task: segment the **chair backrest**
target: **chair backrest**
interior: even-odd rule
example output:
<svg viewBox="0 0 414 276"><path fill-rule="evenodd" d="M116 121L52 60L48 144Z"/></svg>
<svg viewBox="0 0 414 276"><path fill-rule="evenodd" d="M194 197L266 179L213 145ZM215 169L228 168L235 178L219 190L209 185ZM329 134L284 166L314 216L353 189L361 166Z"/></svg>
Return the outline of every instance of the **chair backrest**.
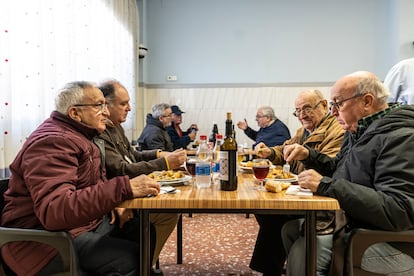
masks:
<svg viewBox="0 0 414 276"><path fill-rule="evenodd" d="M4 194L5 192L8 188L9 179L7 178L3 179L0 179L0 226L1 224L1 218L3 209L5 204L4 199ZM3 260L1 254L0 255L0 275L15 275L8 267L3 264Z"/></svg>
<svg viewBox="0 0 414 276"><path fill-rule="evenodd" d="M1 215L5 204L4 201L4 193L8 188L9 179L7 178L5 179L0 179L0 224L1 222Z"/></svg>
<svg viewBox="0 0 414 276"><path fill-rule="evenodd" d="M48 244L56 248L61 256L65 271L60 275L78 275L81 273L79 267L76 251L71 237L69 233L63 231L59 232L52 232L44 230L31 229L11 228L0 227L0 249L5 243L16 241L33 241ZM8 188L9 179L0 179L0 224L1 222L1 216L4 206L4 193ZM3 262L1 254L0 255L0 275L2 275L1 267L3 266L3 268L7 275L15 275Z"/></svg>

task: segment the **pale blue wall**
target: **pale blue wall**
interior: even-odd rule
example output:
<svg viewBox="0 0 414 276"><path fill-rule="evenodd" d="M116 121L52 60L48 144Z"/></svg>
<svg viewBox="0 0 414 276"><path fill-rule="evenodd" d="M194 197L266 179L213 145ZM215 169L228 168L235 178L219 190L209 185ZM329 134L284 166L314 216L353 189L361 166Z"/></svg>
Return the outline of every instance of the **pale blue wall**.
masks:
<svg viewBox="0 0 414 276"><path fill-rule="evenodd" d="M400 15L398 1L388 0L211 0L139 0L142 23L142 41L149 49L147 57L142 61L142 80L147 84L174 84L166 81L166 75L176 75L178 80L175 84L262 83L317 82L334 82L338 77L356 70L369 70L383 77L399 55L396 39L400 38L400 24L396 21Z"/></svg>

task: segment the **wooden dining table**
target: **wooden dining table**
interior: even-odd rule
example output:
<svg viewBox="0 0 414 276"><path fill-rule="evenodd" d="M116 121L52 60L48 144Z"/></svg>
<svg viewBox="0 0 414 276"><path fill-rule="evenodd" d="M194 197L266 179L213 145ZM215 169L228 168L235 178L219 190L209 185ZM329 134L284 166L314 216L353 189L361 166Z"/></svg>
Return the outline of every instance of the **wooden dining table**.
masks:
<svg viewBox="0 0 414 276"><path fill-rule="evenodd" d="M250 171L245 171L238 174L238 188L234 191L222 191L219 184L212 184L210 188L198 188L189 181L186 185L175 187L178 191L175 193L161 194L154 197L144 198L138 198L125 201L119 206L126 208L137 209L139 214L141 226L140 234L141 250L140 267L141 271L140 275L150 275L151 262L150 259L150 230L149 213L242 213L265 214L304 214L305 222L306 266L306 275L316 275L316 212L322 210L337 210L340 208L337 200L329 197L315 196L288 195L283 191L279 193L274 193L263 191L257 189L257 182Z"/></svg>

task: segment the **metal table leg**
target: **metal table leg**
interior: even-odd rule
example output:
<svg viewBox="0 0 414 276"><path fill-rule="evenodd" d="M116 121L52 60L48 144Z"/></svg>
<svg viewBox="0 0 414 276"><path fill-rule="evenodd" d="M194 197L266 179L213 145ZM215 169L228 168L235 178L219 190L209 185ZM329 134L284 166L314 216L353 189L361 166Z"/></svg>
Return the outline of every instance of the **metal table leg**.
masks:
<svg viewBox="0 0 414 276"><path fill-rule="evenodd" d="M150 276L151 261L150 260L150 229L149 214L149 210L147 210L139 209L140 227L140 249L141 247L140 254L140 275L145 276L145 275Z"/></svg>
<svg viewBox="0 0 414 276"><path fill-rule="evenodd" d="M317 258L316 245L316 211L307 211L305 217L305 232L306 254L306 275L311 276L315 276L316 274L316 262Z"/></svg>

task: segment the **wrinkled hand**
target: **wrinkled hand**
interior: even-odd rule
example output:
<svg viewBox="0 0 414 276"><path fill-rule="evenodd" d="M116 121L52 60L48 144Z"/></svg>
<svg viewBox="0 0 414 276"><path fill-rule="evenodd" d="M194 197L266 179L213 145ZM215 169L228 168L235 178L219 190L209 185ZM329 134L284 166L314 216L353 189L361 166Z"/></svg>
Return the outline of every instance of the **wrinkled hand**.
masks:
<svg viewBox="0 0 414 276"><path fill-rule="evenodd" d="M144 174L138 176L131 179L130 180L130 184L133 194L134 197L145 197L149 195L153 195L154 196L159 194L160 190L160 185L153 179Z"/></svg>
<svg viewBox="0 0 414 276"><path fill-rule="evenodd" d="M247 121L245 120L241 121L240 120L237 124L238 128L244 130L246 130L248 127Z"/></svg>
<svg viewBox="0 0 414 276"><path fill-rule="evenodd" d="M309 151L303 146L298 144L293 144L291 145L286 145L283 150L284 158L285 161L288 162L295 160L303 160L307 159L309 155Z"/></svg>
<svg viewBox="0 0 414 276"><path fill-rule="evenodd" d="M174 169L178 168L183 165L187 158L187 155L185 150L181 149L177 149L177 150L168 153L165 158L167 159L170 169Z"/></svg>
<svg viewBox="0 0 414 276"><path fill-rule="evenodd" d="M120 218L119 219L119 227L122 228L125 223L134 217L133 213L131 209L121 208L116 208L110 213L112 213L112 217L110 223L110 224L114 224L116 221L116 217Z"/></svg>
<svg viewBox="0 0 414 276"><path fill-rule="evenodd" d="M298 175L298 183L302 189L303 188L309 189L313 192L316 192L323 176L319 174L319 173L312 169L308 170L306 170L302 172Z"/></svg>
<svg viewBox="0 0 414 276"><path fill-rule="evenodd" d="M254 149L255 153L255 155L261 158L267 158L271 153L271 149L268 147L262 142L260 142L260 143L256 145Z"/></svg>

